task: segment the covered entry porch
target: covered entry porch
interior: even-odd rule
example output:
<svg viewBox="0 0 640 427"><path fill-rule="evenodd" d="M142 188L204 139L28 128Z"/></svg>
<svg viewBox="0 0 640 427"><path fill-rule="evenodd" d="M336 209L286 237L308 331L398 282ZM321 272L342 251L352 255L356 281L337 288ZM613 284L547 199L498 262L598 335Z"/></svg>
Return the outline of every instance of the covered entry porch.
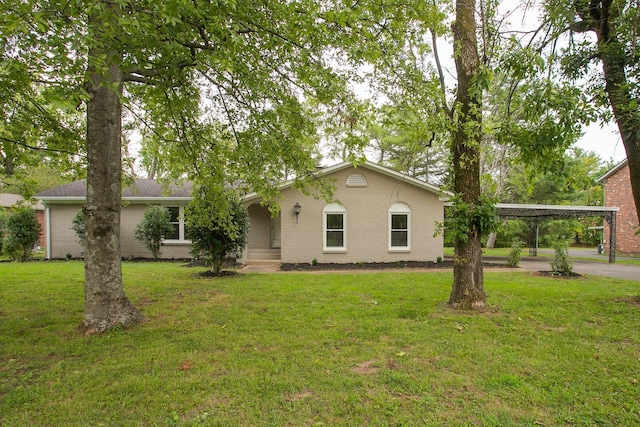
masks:
<svg viewBox="0 0 640 427"><path fill-rule="evenodd" d="M281 259L281 220L280 216L272 217L271 212L265 207L255 202L248 207L250 222L250 228L245 256L245 260L250 262L265 261L279 262Z"/></svg>

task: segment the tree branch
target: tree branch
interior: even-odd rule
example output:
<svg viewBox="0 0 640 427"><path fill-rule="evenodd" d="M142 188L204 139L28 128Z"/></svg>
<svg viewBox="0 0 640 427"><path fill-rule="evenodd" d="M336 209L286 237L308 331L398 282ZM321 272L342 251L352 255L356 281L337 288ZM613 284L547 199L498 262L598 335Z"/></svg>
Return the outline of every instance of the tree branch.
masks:
<svg viewBox="0 0 640 427"><path fill-rule="evenodd" d="M11 139L4 137L0 137L0 140L20 146L34 151L53 152L61 154L65 154L75 156L85 157L87 156L81 153L73 152L66 150L43 147L32 146L26 143L16 140Z"/></svg>
<svg viewBox="0 0 640 427"><path fill-rule="evenodd" d="M447 104L446 97L446 87L445 80L437 46L437 37L435 31L431 28L429 28L432 38L433 51L437 69L440 85L442 100L441 100L443 108L448 117L451 115L451 110Z"/></svg>

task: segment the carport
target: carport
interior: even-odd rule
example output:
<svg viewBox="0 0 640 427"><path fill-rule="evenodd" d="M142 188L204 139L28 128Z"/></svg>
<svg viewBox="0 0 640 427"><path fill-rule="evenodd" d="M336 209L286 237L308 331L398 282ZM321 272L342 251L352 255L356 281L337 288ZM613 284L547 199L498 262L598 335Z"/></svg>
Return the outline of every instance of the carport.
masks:
<svg viewBox="0 0 640 427"><path fill-rule="evenodd" d="M619 207L590 206L539 205L531 204L506 204L498 203L496 206L499 217L503 219L526 219L533 222L535 229L533 251L532 255L537 255L538 239L538 228L540 221L548 219L558 219L575 218L594 217L598 216L603 217L609 226L609 263L615 263L616 231L616 214L619 210Z"/></svg>

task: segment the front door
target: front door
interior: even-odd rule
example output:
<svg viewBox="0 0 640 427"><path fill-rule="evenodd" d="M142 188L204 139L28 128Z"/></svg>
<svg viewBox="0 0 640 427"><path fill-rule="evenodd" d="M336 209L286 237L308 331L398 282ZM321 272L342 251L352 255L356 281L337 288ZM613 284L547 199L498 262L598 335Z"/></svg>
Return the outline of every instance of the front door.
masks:
<svg viewBox="0 0 640 427"><path fill-rule="evenodd" d="M271 243L271 248L281 248L281 217L271 217L270 235Z"/></svg>

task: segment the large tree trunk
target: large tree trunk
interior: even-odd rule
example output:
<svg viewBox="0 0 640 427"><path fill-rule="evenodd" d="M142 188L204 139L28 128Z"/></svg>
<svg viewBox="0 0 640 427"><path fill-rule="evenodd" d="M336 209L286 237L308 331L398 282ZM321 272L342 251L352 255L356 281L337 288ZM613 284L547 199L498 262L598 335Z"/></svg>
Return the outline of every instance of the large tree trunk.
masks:
<svg viewBox="0 0 640 427"><path fill-rule="evenodd" d="M88 84L90 97L87 108L87 198L84 211L86 228L85 253L85 317L83 326L87 333L99 333L118 326L126 326L142 321L142 315L130 302L123 290L120 249L121 173L121 100L123 75L118 66L119 56L111 51L109 40L109 24L116 11L114 5L104 2L105 11L94 11L89 18L89 31L95 43L89 52Z"/></svg>
<svg viewBox="0 0 640 427"><path fill-rule="evenodd" d="M600 2L591 2L594 7L589 8L591 22L591 26L597 34L599 58L602 62L605 81L605 87L626 152L630 174L632 191L638 217L640 219L640 112L635 104L628 79L625 70L625 64L636 60L625 52L625 48L615 35L619 28L614 28L613 17L610 10L613 6L609 0Z"/></svg>
<svg viewBox="0 0 640 427"><path fill-rule="evenodd" d="M475 13L475 0L456 0L456 21L453 28L455 52L455 60L458 79L457 97L453 112L457 119L452 148L453 153L454 191L463 202L476 207L480 202L481 191L480 186L480 150L482 113L481 108L482 95L477 79L480 67L477 47ZM478 224L472 222L471 227L466 232L466 239L455 239L454 278L449 304L454 308L469 309L485 308L486 304L484 289L481 242L481 235Z"/></svg>

